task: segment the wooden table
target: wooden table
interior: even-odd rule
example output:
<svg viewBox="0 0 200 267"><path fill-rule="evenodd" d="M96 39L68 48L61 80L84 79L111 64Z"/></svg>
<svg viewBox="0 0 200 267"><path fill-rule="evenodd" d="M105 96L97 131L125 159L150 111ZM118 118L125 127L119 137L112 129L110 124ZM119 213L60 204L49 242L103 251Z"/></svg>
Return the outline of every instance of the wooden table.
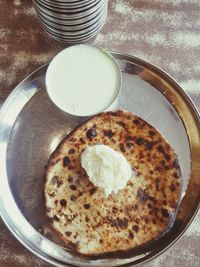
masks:
<svg viewBox="0 0 200 267"><path fill-rule="evenodd" d="M107 21L104 27L93 43L104 48L123 52L140 57L156 65L164 70L177 80L182 87L191 97L199 110L200 110L200 36L200 0L155 0L151 1L147 0L110 0ZM49 37L40 27L31 0L18 0L8 1L0 0L0 106L13 88L23 79L38 67L47 62L58 52L67 45L58 43ZM199 247L200 239L200 212L197 217L181 239L171 248L159 257L144 266L149 267L165 266L186 267L191 266L195 267L200 266L200 251ZM21 267L25 266L34 267L45 267L49 265L32 254L21 245L9 232L2 221L0 221L0 267Z"/></svg>

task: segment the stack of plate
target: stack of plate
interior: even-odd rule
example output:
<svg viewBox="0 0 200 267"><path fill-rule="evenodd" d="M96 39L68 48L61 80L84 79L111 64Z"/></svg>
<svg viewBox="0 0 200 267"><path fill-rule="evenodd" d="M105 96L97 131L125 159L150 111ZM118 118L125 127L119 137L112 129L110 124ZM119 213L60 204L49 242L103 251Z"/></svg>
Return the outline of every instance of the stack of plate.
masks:
<svg viewBox="0 0 200 267"><path fill-rule="evenodd" d="M105 22L107 14L107 0L34 0L36 11L39 18L42 26L45 31L51 35L56 40L68 43L76 43L85 42L96 36L103 26Z"/></svg>

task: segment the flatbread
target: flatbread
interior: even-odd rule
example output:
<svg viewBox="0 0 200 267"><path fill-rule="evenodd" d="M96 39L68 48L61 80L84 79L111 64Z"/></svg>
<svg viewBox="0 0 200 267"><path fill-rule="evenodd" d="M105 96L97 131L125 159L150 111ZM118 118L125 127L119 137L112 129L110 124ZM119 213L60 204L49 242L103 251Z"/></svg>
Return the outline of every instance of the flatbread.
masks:
<svg viewBox="0 0 200 267"><path fill-rule="evenodd" d="M139 248L160 237L170 229L175 219L180 199L181 187L182 182L180 169L176 155L170 146L157 130L142 119L132 113L120 110L115 112L105 112L93 117L78 127L67 136L56 149L51 156L46 170L44 190L47 215L51 220L54 227L67 246L85 255L96 255L109 252L124 251L135 248ZM94 186L89 180L86 173L80 163L80 156L86 147L98 144L104 144L123 154L136 174L128 183L126 187L115 194L106 196L102 190Z"/></svg>

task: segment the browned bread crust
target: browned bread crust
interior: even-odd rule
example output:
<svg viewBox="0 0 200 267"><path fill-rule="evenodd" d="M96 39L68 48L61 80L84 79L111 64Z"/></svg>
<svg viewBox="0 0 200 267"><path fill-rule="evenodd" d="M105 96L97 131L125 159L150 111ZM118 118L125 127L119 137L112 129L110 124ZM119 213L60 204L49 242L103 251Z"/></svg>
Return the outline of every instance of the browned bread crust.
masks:
<svg viewBox="0 0 200 267"><path fill-rule="evenodd" d="M51 156L46 171L44 190L47 214L52 220L52 224L67 246L73 245L75 251L88 255L93 255L118 251L125 251L129 249L141 247L148 242L158 238L170 229L174 221L179 203L181 190L181 174L176 155L171 147L156 129L137 116L129 112L119 110L115 112L105 112L93 117L72 131L59 145ZM124 155L137 175L130 180L125 188L107 197L102 190L93 186L80 164L80 156L86 146L101 144L107 145Z"/></svg>

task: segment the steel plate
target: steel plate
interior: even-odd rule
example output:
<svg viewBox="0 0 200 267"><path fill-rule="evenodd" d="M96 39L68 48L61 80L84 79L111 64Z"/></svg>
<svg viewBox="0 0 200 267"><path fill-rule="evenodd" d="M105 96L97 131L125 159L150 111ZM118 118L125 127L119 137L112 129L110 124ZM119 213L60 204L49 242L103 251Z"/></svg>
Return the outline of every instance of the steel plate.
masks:
<svg viewBox="0 0 200 267"><path fill-rule="evenodd" d="M199 116L193 104L187 95L174 80L161 70L143 60L120 53L113 53L120 66L122 74L122 88L118 107L134 112L150 123L160 131L174 148L178 156L183 176L184 184L181 203L175 223L169 232L144 251L122 255L118 254L108 258L89 258L75 255L70 251L66 251L51 229L44 215L43 197L43 182L44 168L50 155L62 138L84 119L70 116L56 108L47 95L45 88L44 81L47 65L38 69L17 86L7 99L0 112L0 150L1 156L0 167L1 173L0 182L1 186L0 195L0 212L5 223L18 240L33 253L56 266L131 266L146 262L161 253L175 242L184 232L192 221L199 208L200 198L199 160L200 156L200 125Z"/></svg>

